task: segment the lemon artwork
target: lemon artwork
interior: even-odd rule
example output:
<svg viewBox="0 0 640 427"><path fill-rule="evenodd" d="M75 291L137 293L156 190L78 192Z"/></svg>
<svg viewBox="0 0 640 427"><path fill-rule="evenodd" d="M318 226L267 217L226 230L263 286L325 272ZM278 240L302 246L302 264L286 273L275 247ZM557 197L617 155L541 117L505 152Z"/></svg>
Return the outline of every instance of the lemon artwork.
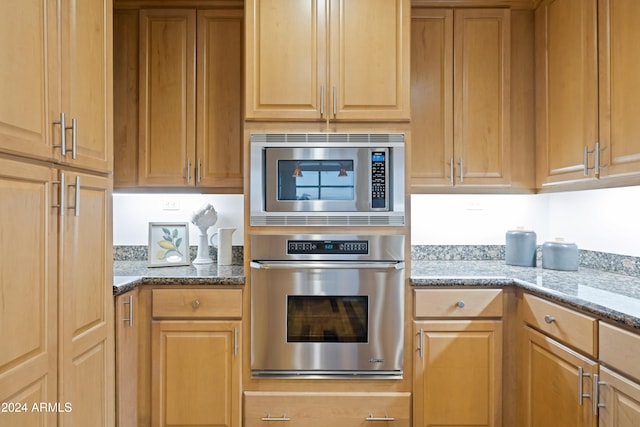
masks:
<svg viewBox="0 0 640 427"><path fill-rule="evenodd" d="M178 262L183 258L183 254L179 249L183 239L178 237L178 230L176 229L171 230L167 228L162 228L163 234L163 239L157 243L160 248L156 253L156 258L159 260L165 260L169 262Z"/></svg>

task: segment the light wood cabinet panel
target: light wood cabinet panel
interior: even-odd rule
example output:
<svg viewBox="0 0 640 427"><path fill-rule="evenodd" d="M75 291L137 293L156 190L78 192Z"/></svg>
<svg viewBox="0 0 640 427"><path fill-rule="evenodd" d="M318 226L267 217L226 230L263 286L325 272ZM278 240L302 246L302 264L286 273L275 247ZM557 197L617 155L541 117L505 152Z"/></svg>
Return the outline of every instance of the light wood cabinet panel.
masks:
<svg viewBox="0 0 640 427"><path fill-rule="evenodd" d="M231 322L211 321L157 321L152 323L152 357L151 364L153 377L157 380L152 389L152 414L151 425L158 426L192 425L224 427L240 426L240 413L241 353L239 349L239 333L241 326L240 321Z"/></svg>
<svg viewBox="0 0 640 427"><path fill-rule="evenodd" d="M51 426L56 424L56 413L31 411L34 404L57 401L57 290L56 266L57 219L58 209L52 207L56 202L52 168L25 164L0 157L0 256L3 266L0 276L0 293L3 302L0 316L0 402L26 404L26 411L11 413L0 413L0 424L10 426Z"/></svg>
<svg viewBox="0 0 640 427"><path fill-rule="evenodd" d="M251 0L246 3L246 119L252 119L324 121L329 120L408 120L410 115L409 92L409 37L410 3L406 0L307 0L303 1L281 0Z"/></svg>
<svg viewBox="0 0 640 427"><path fill-rule="evenodd" d="M60 232L59 312L60 348L59 377L64 379L59 388L59 401L73 403L73 410L60 415L59 426L75 425L109 426L115 424L114 379L114 346L112 276L112 234L111 181L107 178L90 175L64 172L66 193Z"/></svg>
<svg viewBox="0 0 640 427"><path fill-rule="evenodd" d="M502 289L480 289L471 291L464 289L423 289L421 290L414 290L414 317L419 318L499 318L503 316L503 300Z"/></svg>
<svg viewBox="0 0 640 427"><path fill-rule="evenodd" d="M197 50L197 134L196 151L197 167L197 186L238 189L242 192L243 182L242 107L242 80L243 70L242 63L243 41L243 14L241 10L199 10L197 18Z"/></svg>
<svg viewBox="0 0 640 427"><path fill-rule="evenodd" d="M116 426L121 427L134 427L138 425L137 407L138 369L138 331L137 326L138 320L138 290L137 288L115 298L114 320L115 324L115 345L116 357L115 361L116 383Z"/></svg>
<svg viewBox="0 0 640 427"><path fill-rule="evenodd" d="M640 379L640 367L637 362L637 357L640 352L640 335L603 322L599 322L599 359L606 364L633 378Z"/></svg>
<svg viewBox="0 0 640 427"><path fill-rule="evenodd" d="M64 0L60 9L61 19L61 102L60 111L65 112L69 127L72 119L77 119L76 142L76 159L70 153L61 157L59 162L99 171L111 172L113 163L113 129L112 41L112 0L93 1L73 0ZM66 139L73 139L71 130ZM56 126L57 131L61 126Z"/></svg>
<svg viewBox="0 0 640 427"><path fill-rule="evenodd" d="M139 162L138 183L143 186L181 186L193 184L192 165L196 164L193 155L195 151L195 42L196 11L185 9L151 9L140 11L140 89Z"/></svg>
<svg viewBox="0 0 640 427"><path fill-rule="evenodd" d="M321 427L329 424L342 427L352 427L376 424L403 427L411 427L410 413L411 401L409 393L334 393L328 392L324 393L302 392L297 393L285 392L244 392L245 405L244 418L244 427L251 427L284 424L294 427ZM393 418L393 422L382 420L384 418ZM366 420L368 418L380 418L376 421Z"/></svg>
<svg viewBox="0 0 640 427"><path fill-rule="evenodd" d="M640 52L637 43L640 38L640 3L633 0L600 0L598 4L599 72L599 131L601 173L601 177L608 177L640 174L640 120L640 104L637 102L640 96L640 81L637 77L640 73Z"/></svg>
<svg viewBox="0 0 640 427"><path fill-rule="evenodd" d="M634 427L640 425L640 384L624 377L605 367L601 367L599 380L601 381L600 390L599 427Z"/></svg>
<svg viewBox="0 0 640 427"><path fill-rule="evenodd" d="M524 380L523 396L522 401L524 418L521 425L532 427L540 427L554 425L562 426L593 427L597 426L597 418L593 413L592 391L593 387L592 380L597 372L597 363L577 353L554 340L526 326L524 333L524 364L521 370ZM582 391L586 396L579 398Z"/></svg>
<svg viewBox="0 0 640 427"><path fill-rule="evenodd" d="M537 186L542 187L556 183L585 179L584 149L593 150L598 137L598 99L596 27L596 0L547 0L536 11L536 72L537 98L536 102ZM592 153L588 157L589 167L593 167L594 157Z"/></svg>
<svg viewBox="0 0 640 427"><path fill-rule="evenodd" d="M15 2L3 1L0 5L0 14L3 18L0 28L0 51L5 59L0 68L0 92L2 99L0 106L0 150L45 159L53 159L52 125L50 119L60 113L56 105L59 70L57 68L57 1L53 0L42 1L32 0L20 2L21 8L15 6Z"/></svg>
<svg viewBox="0 0 640 427"><path fill-rule="evenodd" d="M494 321L474 320L449 320L447 321L419 321L414 323L414 333L419 342L414 361L414 426L502 426L502 322L498 320Z"/></svg>
<svg viewBox="0 0 640 427"><path fill-rule="evenodd" d="M447 10L414 8L412 24L412 129L413 139L411 163L412 191L423 191L431 187L455 186L466 187L491 186L508 187L511 183L510 118L511 42L510 11L506 9L467 9Z"/></svg>

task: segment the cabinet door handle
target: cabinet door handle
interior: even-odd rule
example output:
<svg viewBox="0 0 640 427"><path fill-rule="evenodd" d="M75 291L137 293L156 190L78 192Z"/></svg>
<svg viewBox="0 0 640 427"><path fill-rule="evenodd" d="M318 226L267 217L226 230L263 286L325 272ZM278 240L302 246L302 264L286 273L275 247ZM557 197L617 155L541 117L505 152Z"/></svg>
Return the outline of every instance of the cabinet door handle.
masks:
<svg viewBox="0 0 640 427"><path fill-rule="evenodd" d="M64 172L60 172L60 180L52 183L60 185L59 194L59 203L51 206L55 208L59 208L59 216L61 217L65 216L65 207L66 185L66 180Z"/></svg>
<svg viewBox="0 0 640 427"><path fill-rule="evenodd" d="M450 172L450 183L453 187L454 183L454 159L452 158L450 158L449 166Z"/></svg>
<svg viewBox="0 0 640 427"><path fill-rule="evenodd" d="M333 86L333 112L334 118L337 114L337 87L335 86Z"/></svg>
<svg viewBox="0 0 640 427"><path fill-rule="evenodd" d="M192 303L192 307L195 309L199 308L200 304L200 303L199 299L196 298Z"/></svg>
<svg viewBox="0 0 640 427"><path fill-rule="evenodd" d="M263 421L291 421L291 418L283 414L283 416L279 417L271 417L268 413L267 416L260 419Z"/></svg>
<svg viewBox="0 0 640 427"><path fill-rule="evenodd" d="M464 301L461 300L457 302L456 305L459 308L464 308L465 306L465 305Z"/></svg>
<svg viewBox="0 0 640 427"><path fill-rule="evenodd" d="M197 162L197 183L199 184L201 181L201 159L198 159Z"/></svg>
<svg viewBox="0 0 640 427"><path fill-rule="evenodd" d="M583 399L585 398L589 398L592 396L589 394L585 394L583 388L583 378L585 377L589 377L592 375L589 373L585 373L583 368L582 367L578 367L578 402L581 407L583 404Z"/></svg>
<svg viewBox="0 0 640 427"><path fill-rule="evenodd" d="M59 124L61 129L60 138L60 145L54 145L55 148L61 147L61 154L62 156L66 156L66 129L67 129L65 121L65 113L61 111L60 116L60 120L58 121L54 121L53 124L55 125Z"/></svg>
<svg viewBox="0 0 640 427"><path fill-rule="evenodd" d="M595 142L594 152L595 156L594 165L594 174L599 177L601 168L600 163L600 146L599 142Z"/></svg>
<svg viewBox="0 0 640 427"><path fill-rule="evenodd" d="M128 309L129 313L128 312L128 317L122 319L126 322L128 321L129 323L129 327L132 328L133 326L133 295L130 295L128 301L123 302L123 305L129 305Z"/></svg>
<svg viewBox="0 0 640 427"><path fill-rule="evenodd" d="M545 315L544 317L544 321L548 324L554 323L556 319L553 316L549 315Z"/></svg>
<svg viewBox="0 0 640 427"><path fill-rule="evenodd" d="M322 84L320 87L320 117L323 117L324 115L324 87Z"/></svg>
<svg viewBox="0 0 640 427"><path fill-rule="evenodd" d="M75 202L74 206L70 206L66 208L68 209L73 209L74 211L74 216L78 217L80 214L80 192L81 188L80 181L80 176L76 176L75 181L75 185L70 185L70 187L75 187Z"/></svg>
<svg viewBox="0 0 640 427"><path fill-rule="evenodd" d="M459 160L460 174L460 183L463 183L464 179L463 165L463 161L462 156Z"/></svg>
<svg viewBox="0 0 640 427"><path fill-rule="evenodd" d="M395 418L386 416L384 417L374 417L372 413L366 418L364 419L367 421L395 421Z"/></svg>
<svg viewBox="0 0 640 427"><path fill-rule="evenodd" d="M420 328L417 334L418 336L418 349L419 355L422 360L423 357L423 332L424 332L422 328Z"/></svg>
<svg viewBox="0 0 640 427"><path fill-rule="evenodd" d="M238 327L234 328L234 357L237 356L239 347L238 336Z"/></svg>
<svg viewBox="0 0 640 427"><path fill-rule="evenodd" d="M594 373L593 388L593 414L598 416L598 409L606 407L605 404L599 402L600 399L599 386L607 384L604 382L599 380L599 375Z"/></svg>
<svg viewBox="0 0 640 427"><path fill-rule="evenodd" d="M189 159L187 159L187 174L186 172L187 178L187 182L189 185L191 178L191 160Z"/></svg>
<svg viewBox="0 0 640 427"><path fill-rule="evenodd" d="M77 154L77 119L73 117L72 121L72 125L70 127L66 127L66 129L71 129L72 131L72 159L76 160Z"/></svg>

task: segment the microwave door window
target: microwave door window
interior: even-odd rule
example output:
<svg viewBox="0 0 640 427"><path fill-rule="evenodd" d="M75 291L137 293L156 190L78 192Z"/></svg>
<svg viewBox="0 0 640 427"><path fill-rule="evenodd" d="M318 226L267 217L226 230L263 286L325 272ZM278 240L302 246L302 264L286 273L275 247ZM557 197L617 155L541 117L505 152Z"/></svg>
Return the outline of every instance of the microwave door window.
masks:
<svg viewBox="0 0 640 427"><path fill-rule="evenodd" d="M312 200L322 200L353 201L355 197L354 162L350 160L311 161L307 160L279 160L278 165L278 201Z"/></svg>

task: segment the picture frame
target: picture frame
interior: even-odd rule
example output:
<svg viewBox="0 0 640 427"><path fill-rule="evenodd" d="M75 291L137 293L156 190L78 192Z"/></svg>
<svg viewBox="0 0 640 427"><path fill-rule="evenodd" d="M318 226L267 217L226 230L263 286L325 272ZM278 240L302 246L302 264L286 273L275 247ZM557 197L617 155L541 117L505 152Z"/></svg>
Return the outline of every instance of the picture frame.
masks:
<svg viewBox="0 0 640 427"><path fill-rule="evenodd" d="M190 225L186 222L149 222L148 261L148 267L187 266L191 264L190 257L188 233Z"/></svg>

